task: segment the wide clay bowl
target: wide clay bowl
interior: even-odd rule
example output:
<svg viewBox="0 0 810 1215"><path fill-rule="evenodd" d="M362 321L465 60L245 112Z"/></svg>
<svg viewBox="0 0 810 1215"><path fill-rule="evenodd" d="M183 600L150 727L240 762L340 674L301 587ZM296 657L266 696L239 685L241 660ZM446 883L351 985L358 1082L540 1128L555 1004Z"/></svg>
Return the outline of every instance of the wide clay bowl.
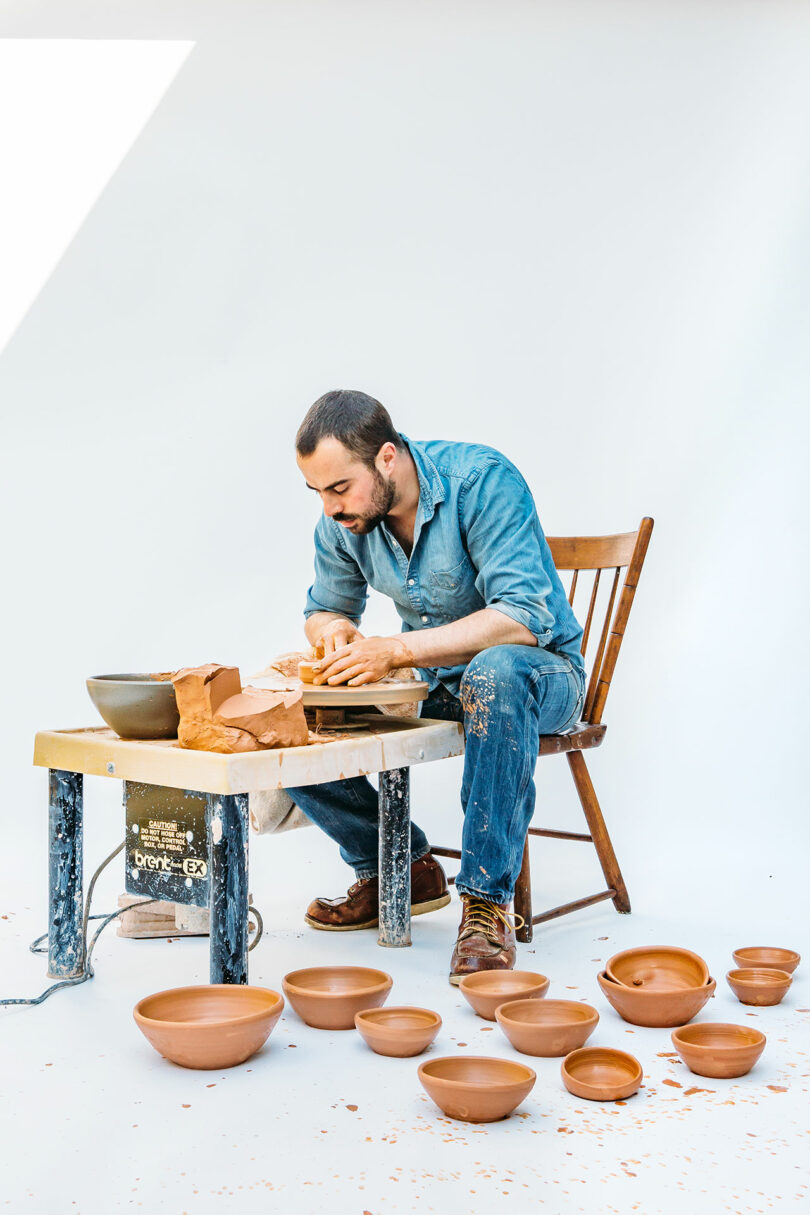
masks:
<svg viewBox="0 0 810 1215"><path fill-rule="evenodd" d="M694 1018L715 992L716 982L712 977L705 986L668 991L628 987L609 980L604 972L597 977L600 988L608 1001L621 1017L630 1024L648 1027L674 1027L686 1024Z"/></svg>
<svg viewBox="0 0 810 1215"><path fill-rule="evenodd" d="M733 958L739 968L775 969L791 974L795 971L802 959L796 951L772 947L748 947L734 952Z"/></svg>
<svg viewBox="0 0 810 1215"><path fill-rule="evenodd" d="M607 961L605 968L606 975L614 981L629 987L663 991L685 988L699 988L709 981L709 970L704 960L689 950L677 947L639 947L619 952Z"/></svg>
<svg viewBox="0 0 810 1215"><path fill-rule="evenodd" d="M791 985L793 976L782 970L758 968L743 968L729 971L726 976L727 982L740 1002L749 1005L766 1006L779 1004Z"/></svg>
<svg viewBox="0 0 810 1215"><path fill-rule="evenodd" d="M524 1054L546 1057L561 1057L583 1046L600 1021L598 1011L587 1004L568 1000L529 999L508 1002L499 1006L495 1015L497 1022L513 1047Z"/></svg>
<svg viewBox="0 0 810 1215"><path fill-rule="evenodd" d="M603 1101L624 1099L634 1094L640 1086L643 1078L642 1067L635 1057L623 1051L599 1047L584 1047L569 1054L562 1062L561 1075L566 1088L575 1096L591 1100Z"/></svg>
<svg viewBox="0 0 810 1215"><path fill-rule="evenodd" d="M499 971L483 971L463 977L458 985L459 989L476 1013L484 1019L494 1021L496 1009L502 1004L511 1001L527 999L540 999L544 997L549 987L550 980L542 974L524 971Z"/></svg>
<svg viewBox="0 0 810 1215"><path fill-rule="evenodd" d="M536 1074L530 1067L516 1061L488 1057L455 1056L437 1058L423 1062L418 1069L419 1079L428 1094L440 1109L450 1117L471 1122L491 1122L507 1116L522 1102L534 1086Z"/></svg>
<svg viewBox="0 0 810 1215"><path fill-rule="evenodd" d="M145 674L112 674L88 678L85 683L91 699L105 723L123 739L177 738L179 716L173 684L167 680L156 680Z"/></svg>
<svg viewBox="0 0 810 1215"><path fill-rule="evenodd" d="M379 1007L384 1003L393 984L392 977L380 970L353 966L328 966L302 969L289 973L282 981L283 990L299 1017L312 1027L331 1030L354 1029L356 1012Z"/></svg>
<svg viewBox="0 0 810 1215"><path fill-rule="evenodd" d="M706 1022L682 1027L673 1031L671 1038L677 1052L690 1071L698 1075L715 1078L731 1078L743 1076L749 1072L762 1054L766 1041L765 1035L753 1027L722 1023L710 1023Z"/></svg>
<svg viewBox="0 0 810 1215"><path fill-rule="evenodd" d="M410 1057L420 1054L433 1042L442 1024L441 1016L431 1010L408 1006L367 1009L355 1014L354 1023L359 1033L370 1048L378 1054L391 1057Z"/></svg>
<svg viewBox="0 0 810 1215"><path fill-rule="evenodd" d="M284 998L276 991L248 985L214 984L168 989L143 998L136 1005L133 1013L136 1023L153 1047L163 1056L184 1067L198 1069L220 1069L234 1066L247 1060L263 1045L279 1018L284 1007Z"/></svg>

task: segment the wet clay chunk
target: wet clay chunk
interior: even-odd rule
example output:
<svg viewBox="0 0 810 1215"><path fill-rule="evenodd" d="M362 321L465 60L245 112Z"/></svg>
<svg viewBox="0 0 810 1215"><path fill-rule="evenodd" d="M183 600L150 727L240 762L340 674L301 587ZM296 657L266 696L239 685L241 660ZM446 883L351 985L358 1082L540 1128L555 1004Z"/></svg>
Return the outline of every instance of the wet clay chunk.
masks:
<svg viewBox="0 0 810 1215"><path fill-rule="evenodd" d="M181 721L193 719L204 722L210 722L223 702L229 698L242 692L239 668L210 663L199 667L180 669L172 679Z"/></svg>
<svg viewBox="0 0 810 1215"><path fill-rule="evenodd" d="M264 747L289 747L307 744L309 735L303 707L303 698L300 691L279 692L251 687L247 688L223 702L213 719L216 725L248 731Z"/></svg>

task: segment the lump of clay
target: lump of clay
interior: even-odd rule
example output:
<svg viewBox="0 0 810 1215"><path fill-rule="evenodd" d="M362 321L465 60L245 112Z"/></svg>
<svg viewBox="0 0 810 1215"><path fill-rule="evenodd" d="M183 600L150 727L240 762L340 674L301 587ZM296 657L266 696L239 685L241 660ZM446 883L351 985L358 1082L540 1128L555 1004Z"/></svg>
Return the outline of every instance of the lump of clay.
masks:
<svg viewBox="0 0 810 1215"><path fill-rule="evenodd" d="M318 660L311 660L303 659L298 663L297 670L298 678L304 683L311 684L314 682L315 674L315 662Z"/></svg>
<svg viewBox="0 0 810 1215"><path fill-rule="evenodd" d="M289 747L307 744L309 733L304 714L302 693L298 691L277 692L248 686L242 691L222 703L214 718L216 724L249 732L265 747Z"/></svg>
<svg viewBox="0 0 810 1215"><path fill-rule="evenodd" d="M237 667L226 667L213 662L196 668L183 668L176 672L172 680L181 719L195 719L209 722L225 700L241 692L240 674Z"/></svg>

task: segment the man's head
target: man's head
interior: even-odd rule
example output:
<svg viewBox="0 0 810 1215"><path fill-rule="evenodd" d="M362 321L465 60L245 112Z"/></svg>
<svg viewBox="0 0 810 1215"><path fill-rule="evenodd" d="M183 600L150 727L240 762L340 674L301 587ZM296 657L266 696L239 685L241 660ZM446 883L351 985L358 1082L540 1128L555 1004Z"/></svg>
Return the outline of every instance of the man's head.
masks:
<svg viewBox="0 0 810 1215"><path fill-rule="evenodd" d="M325 394L311 406L298 431L296 438L297 461L309 487L320 494L325 514L341 523L355 534L365 534L376 528L397 503L397 486L394 476L398 458L406 449L387 412L378 401L359 391L337 390Z"/></svg>

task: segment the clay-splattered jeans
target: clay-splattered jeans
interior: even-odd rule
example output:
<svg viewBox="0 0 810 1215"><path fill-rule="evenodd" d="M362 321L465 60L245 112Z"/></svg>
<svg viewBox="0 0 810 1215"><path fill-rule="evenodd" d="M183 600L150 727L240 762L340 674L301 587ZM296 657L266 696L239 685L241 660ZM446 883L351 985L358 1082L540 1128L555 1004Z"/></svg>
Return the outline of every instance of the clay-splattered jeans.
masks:
<svg viewBox="0 0 810 1215"><path fill-rule="evenodd" d="M534 774L540 735L563 732L578 722L584 701L584 676L568 658L539 647L501 644L482 651L469 663L462 678L460 701L440 685L422 705L421 716L463 721L466 738L461 803L464 814L461 867L455 884L459 892L503 903L511 901L521 864L524 842L535 804ZM376 875L378 858L378 794L366 776L286 790L306 815L340 845L341 856L363 879ZM411 848L414 861L430 850L423 830L412 823Z"/></svg>

